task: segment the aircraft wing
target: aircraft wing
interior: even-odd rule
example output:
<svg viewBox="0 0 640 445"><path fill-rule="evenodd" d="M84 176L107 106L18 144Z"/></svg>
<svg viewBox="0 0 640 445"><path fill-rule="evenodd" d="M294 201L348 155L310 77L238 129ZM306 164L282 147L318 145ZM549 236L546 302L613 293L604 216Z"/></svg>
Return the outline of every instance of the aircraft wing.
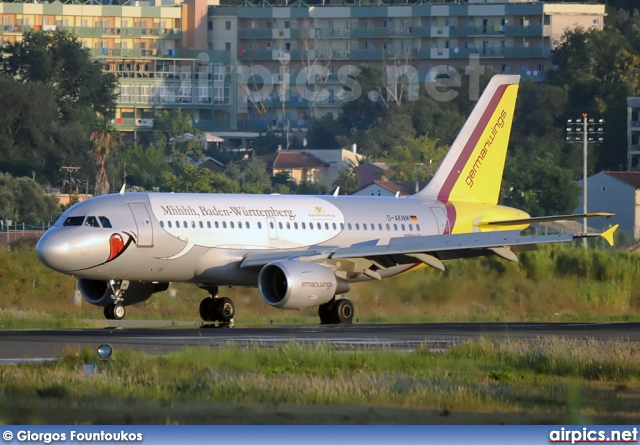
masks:
<svg viewBox="0 0 640 445"><path fill-rule="evenodd" d="M380 268L401 264L421 262L437 269L444 270L441 260L490 255L497 255L509 261L518 261L514 251L528 250L537 244L562 243L584 238L603 237L611 244L613 243L613 234L618 227L617 225L602 233L579 233L521 236L520 231L477 232L473 233L391 238L387 240L374 240L345 247L331 247L294 251L272 251L251 253L247 255L241 265L242 268L263 266L277 260L289 260L311 262L324 262L328 260L349 259L367 259Z"/></svg>

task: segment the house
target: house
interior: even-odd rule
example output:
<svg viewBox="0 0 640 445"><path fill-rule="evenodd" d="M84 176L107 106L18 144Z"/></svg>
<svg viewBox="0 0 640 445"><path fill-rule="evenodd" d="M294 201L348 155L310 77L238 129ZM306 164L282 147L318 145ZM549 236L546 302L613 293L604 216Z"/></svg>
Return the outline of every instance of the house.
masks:
<svg viewBox="0 0 640 445"><path fill-rule="evenodd" d="M198 167L204 168L208 169L214 173L223 173L225 169L225 165L221 162L214 158L208 156L203 158L203 159L198 165Z"/></svg>
<svg viewBox="0 0 640 445"><path fill-rule="evenodd" d="M284 172L288 172L293 181L299 184L304 181L315 182L319 182L319 178L322 172L330 168L329 164L313 156L301 151L284 151L280 150L257 158L265 163L267 169L273 175Z"/></svg>
<svg viewBox="0 0 640 445"><path fill-rule="evenodd" d="M426 186L427 182L425 181L395 181L375 180L356 191L352 195L365 196L394 196L398 193L400 197L405 197L415 193Z"/></svg>
<svg viewBox="0 0 640 445"><path fill-rule="evenodd" d="M591 218L588 222L589 227L602 230L619 223L621 230L626 231L632 234L635 240L640 240L640 172L620 172L604 171L587 178L587 212L612 212L615 216L604 218ZM581 193L579 204L573 213L583 213L583 199ZM578 182L582 187L582 181Z"/></svg>
<svg viewBox="0 0 640 445"><path fill-rule="evenodd" d="M386 172L386 165L383 163L376 163L366 162L354 167L353 172L359 177L359 183L357 187L358 190L378 180L385 181L387 180L385 172Z"/></svg>

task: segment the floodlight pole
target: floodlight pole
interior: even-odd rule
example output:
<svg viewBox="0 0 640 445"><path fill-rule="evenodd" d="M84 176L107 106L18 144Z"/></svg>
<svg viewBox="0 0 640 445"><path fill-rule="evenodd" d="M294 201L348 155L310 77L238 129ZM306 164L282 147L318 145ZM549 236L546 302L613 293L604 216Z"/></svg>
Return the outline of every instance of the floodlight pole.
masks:
<svg viewBox="0 0 640 445"><path fill-rule="evenodd" d="M587 134L588 136L587 119L587 113L582 113L583 121L583 213L586 215L588 210L587 201L588 194L587 189L587 165L588 143ZM583 220L583 233L587 233L587 218L585 217ZM583 245L586 250L587 247L587 240L586 236L583 240Z"/></svg>
<svg viewBox="0 0 640 445"><path fill-rule="evenodd" d="M60 168L63 169L69 172L69 205L71 205L72 197L72 188L71 184L72 178L72 173L76 172L81 168L79 167L68 166L64 166Z"/></svg>

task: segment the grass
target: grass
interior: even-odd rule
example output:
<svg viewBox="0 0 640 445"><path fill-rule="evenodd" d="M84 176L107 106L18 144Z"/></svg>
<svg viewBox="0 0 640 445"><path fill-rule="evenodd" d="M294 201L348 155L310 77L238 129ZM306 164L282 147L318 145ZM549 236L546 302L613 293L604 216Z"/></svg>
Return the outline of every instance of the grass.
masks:
<svg viewBox="0 0 640 445"><path fill-rule="evenodd" d="M512 263L493 257L446 262L446 272L425 269L378 282L354 284L349 295L356 305L356 317L361 323L462 321L640 321L640 263L637 255L622 251L593 249L585 250L580 246L547 246L537 251L520 254L520 263ZM75 280L47 269L39 263L32 248L27 247L0 252L0 328L73 327L91 326L94 320L103 320L102 310L83 301L80 308L73 305ZM128 308L127 319L180 321L199 320L198 305L207 293L189 284L172 284L168 291L156 294L146 301ZM256 289L234 288L221 288L221 294L233 298L237 309L236 322L243 324L296 323L303 324L317 324L317 310L287 311L271 308L263 302Z"/></svg>
<svg viewBox="0 0 640 445"><path fill-rule="evenodd" d="M117 350L113 361L97 375L85 377L82 364L96 362L95 351L69 349L59 361L38 365L0 365L0 423L244 423L248 424L297 423L552 423L635 423L640 396L640 346L621 341L537 340L481 340L456 346L443 353L420 349L410 353L387 350L344 350L325 345L307 347L291 344L275 348L229 347L218 349L189 349L160 357L148 356L127 350Z"/></svg>

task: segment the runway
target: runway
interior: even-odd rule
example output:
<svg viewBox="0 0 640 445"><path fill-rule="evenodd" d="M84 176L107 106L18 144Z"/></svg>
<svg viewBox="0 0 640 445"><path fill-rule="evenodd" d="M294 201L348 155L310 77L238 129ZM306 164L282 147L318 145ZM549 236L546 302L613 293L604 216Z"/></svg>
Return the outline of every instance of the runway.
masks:
<svg viewBox="0 0 640 445"><path fill-rule="evenodd" d="M310 344L323 342L347 348L372 347L381 346L404 350L425 346L436 349L443 349L457 343L482 337L495 338L545 338L556 337L582 339L640 341L640 323L429 323L425 324L358 324L342 326L323 326L317 325L293 326L243 327L206 329L200 328L159 328L113 327L101 329L54 330L10 330L0 331L0 362L8 363L23 360L45 360L59 357L67 346L78 346L95 348L104 343L112 345L116 351L120 348L130 348L152 354L159 354L185 347L219 347L231 344L240 345L273 346L291 342ZM135 322L120 323L125 326L135 326Z"/></svg>

